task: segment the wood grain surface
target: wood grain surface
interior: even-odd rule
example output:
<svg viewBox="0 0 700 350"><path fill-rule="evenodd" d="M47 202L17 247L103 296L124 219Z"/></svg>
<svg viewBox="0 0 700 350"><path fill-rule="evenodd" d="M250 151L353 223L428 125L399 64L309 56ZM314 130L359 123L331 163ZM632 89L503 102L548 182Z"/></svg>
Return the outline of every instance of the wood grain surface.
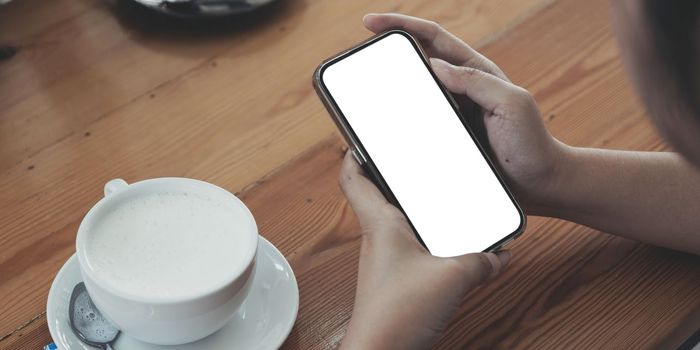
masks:
<svg viewBox="0 0 700 350"><path fill-rule="evenodd" d="M642 109L627 81L609 25L606 0L577 0L369 1L308 1L286 0L257 17L215 32L171 29L144 20L107 0L17 0L0 7L0 44L19 48L16 56L0 62L0 349L36 349L51 341L44 315L47 293L55 273L74 251L75 233L84 213L100 198L104 182L118 176L130 182L160 176L185 176L209 181L235 192L251 207L263 234L285 254L297 274L301 296L299 318L283 349L333 349L342 340L352 307L359 242L356 221L335 182L344 146L310 85L311 72L321 60L369 36L359 21L366 12L398 11L435 20L477 47L501 66L513 81L529 89L537 99L550 132L572 145L643 150L668 149L645 120ZM494 281L468 294L437 348L614 349L674 348L700 326L700 262L699 258L633 242L560 220L530 217L528 231L511 246L515 257L511 267Z"/></svg>

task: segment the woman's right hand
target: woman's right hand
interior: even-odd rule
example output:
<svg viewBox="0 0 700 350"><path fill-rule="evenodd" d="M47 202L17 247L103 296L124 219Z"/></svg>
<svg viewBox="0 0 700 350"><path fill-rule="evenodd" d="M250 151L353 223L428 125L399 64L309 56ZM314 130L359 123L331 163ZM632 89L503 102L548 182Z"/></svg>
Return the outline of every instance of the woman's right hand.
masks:
<svg viewBox="0 0 700 350"><path fill-rule="evenodd" d="M546 129L534 100L527 90L511 83L502 71L495 64L434 22L399 14L368 14L363 20L366 27L377 34L390 29L401 29L410 33L420 41L426 53L431 59L433 70L448 90L455 94L464 95L471 101L461 99L460 109L467 112L474 106L468 105L473 101L479 108L488 140L479 140L483 143L488 142L493 157L504 174L507 181L526 210L539 206L549 193L557 190L559 169L566 160L568 147L554 138Z"/></svg>

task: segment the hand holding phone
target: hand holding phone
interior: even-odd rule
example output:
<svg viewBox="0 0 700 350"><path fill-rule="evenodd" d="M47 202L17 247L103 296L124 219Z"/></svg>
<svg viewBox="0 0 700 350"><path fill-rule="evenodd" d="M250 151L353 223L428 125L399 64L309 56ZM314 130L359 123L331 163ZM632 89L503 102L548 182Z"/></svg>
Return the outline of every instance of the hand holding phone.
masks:
<svg viewBox="0 0 700 350"><path fill-rule="evenodd" d="M507 76L496 64L435 22L400 14L369 14L362 19L367 29L378 34L392 28L405 30L417 38L428 57L436 75L449 91L458 96L458 104L464 112L475 110L476 132L482 144L490 146L490 155L508 181L509 186L525 209L537 214L541 209L558 205L550 200L560 195L562 164L569 162L570 148L553 137L546 128L538 107L532 95L525 89L512 83ZM556 117L552 113L547 119Z"/></svg>
<svg viewBox="0 0 700 350"><path fill-rule="evenodd" d="M340 185L359 220L363 236L354 309L350 326L343 341L342 349L427 349L437 339L466 292L504 270L510 261L510 252L502 250L495 253L473 253L451 258L440 258L430 255L414 238L412 229L402 212L387 201L374 184L364 176L354 157L348 152L344 160L340 176Z"/></svg>

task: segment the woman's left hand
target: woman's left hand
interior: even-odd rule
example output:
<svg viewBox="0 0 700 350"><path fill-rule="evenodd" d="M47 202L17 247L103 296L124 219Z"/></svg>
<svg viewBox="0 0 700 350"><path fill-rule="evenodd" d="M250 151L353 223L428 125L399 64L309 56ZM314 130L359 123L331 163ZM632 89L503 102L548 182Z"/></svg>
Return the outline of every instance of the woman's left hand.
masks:
<svg viewBox="0 0 700 350"><path fill-rule="evenodd" d="M359 220L362 232L362 241L355 306L350 324L341 349L427 349L437 340L467 292L502 270L510 261L510 254L507 250L496 253L474 253L452 258L439 258L428 253L416 239L405 217L397 208L390 204L370 180L365 176L349 151L345 157L340 177L341 187ZM478 234L463 231L461 234Z"/></svg>

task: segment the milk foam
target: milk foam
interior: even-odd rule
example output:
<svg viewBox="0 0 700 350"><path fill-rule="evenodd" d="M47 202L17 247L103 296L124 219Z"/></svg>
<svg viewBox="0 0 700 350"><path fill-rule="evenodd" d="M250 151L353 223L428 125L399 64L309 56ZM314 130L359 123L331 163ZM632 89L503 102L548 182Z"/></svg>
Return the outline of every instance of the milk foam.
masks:
<svg viewBox="0 0 700 350"><path fill-rule="evenodd" d="M225 282L242 263L250 244L250 237L241 230L249 230L246 210L233 203L191 192L148 194L122 202L99 218L91 233L86 246L86 255L93 270L113 287L133 295L158 297L190 295L208 290Z"/></svg>

